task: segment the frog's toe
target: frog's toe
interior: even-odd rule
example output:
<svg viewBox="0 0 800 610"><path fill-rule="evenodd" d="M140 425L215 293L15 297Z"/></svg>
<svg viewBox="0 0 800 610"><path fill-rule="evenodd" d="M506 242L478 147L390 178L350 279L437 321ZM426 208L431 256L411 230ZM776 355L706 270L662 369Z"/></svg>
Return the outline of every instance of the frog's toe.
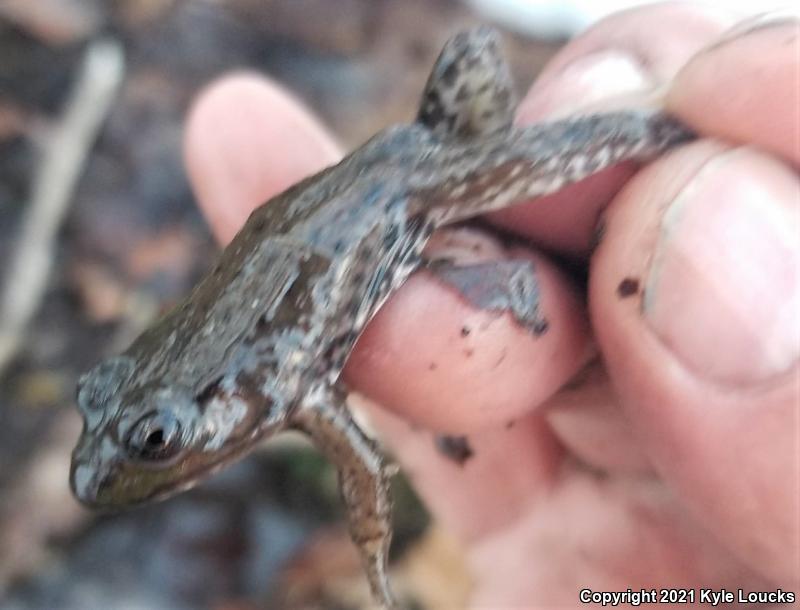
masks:
<svg viewBox="0 0 800 610"><path fill-rule="evenodd" d="M534 264L530 260L512 259L466 264L458 264L449 260L434 260L428 262L426 268L432 272L443 282L454 289L473 306L484 310L510 313L518 323L527 329L535 336L539 336L546 332L548 323L540 311L540 292Z"/></svg>

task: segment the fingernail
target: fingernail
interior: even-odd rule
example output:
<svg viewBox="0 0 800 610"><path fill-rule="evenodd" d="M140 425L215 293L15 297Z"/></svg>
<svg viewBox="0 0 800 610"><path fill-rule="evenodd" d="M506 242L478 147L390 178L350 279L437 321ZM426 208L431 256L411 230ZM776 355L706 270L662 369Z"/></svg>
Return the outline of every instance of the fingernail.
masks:
<svg viewBox="0 0 800 610"><path fill-rule="evenodd" d="M564 66L558 73L548 75L545 79L535 84L530 93L519 106L518 116L523 123L526 118L536 120L570 114L600 101L634 92L653 89L655 85L650 75L632 55L622 51L608 50L581 57Z"/></svg>
<svg viewBox="0 0 800 610"><path fill-rule="evenodd" d="M659 237L645 287L643 305L644 317L658 337L689 368L702 378L733 385L746 385L765 380L788 370L800 356L800 239L800 214L797 209L798 183L793 173L782 165L746 149L726 152L707 163L669 205L662 218Z"/></svg>
<svg viewBox="0 0 800 610"><path fill-rule="evenodd" d="M756 15L737 24L724 33L715 46L721 45L755 32L774 27L781 27L792 24L796 25L800 25L800 10L789 6Z"/></svg>

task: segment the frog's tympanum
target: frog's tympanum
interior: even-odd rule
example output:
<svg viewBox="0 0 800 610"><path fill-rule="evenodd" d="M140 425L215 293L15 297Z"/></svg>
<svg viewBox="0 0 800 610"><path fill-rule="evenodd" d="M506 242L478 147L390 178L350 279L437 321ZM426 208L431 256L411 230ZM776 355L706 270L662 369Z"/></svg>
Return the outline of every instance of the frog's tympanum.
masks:
<svg viewBox="0 0 800 610"><path fill-rule="evenodd" d="M415 123L387 128L337 164L297 184L255 210L214 267L185 300L146 330L124 353L100 364L80 379L77 402L86 424L73 456L70 481L76 497L91 507L117 508L165 497L187 488L232 461L241 459L258 443L285 429L302 430L336 464L353 540L360 550L375 599L386 608L395 606L385 571L391 532L387 468L374 442L365 436L347 410L341 370L360 332L392 291L423 263L422 250L435 228L545 195L623 160L646 161L693 135L674 120L654 111L636 110L592 115L525 127L511 126L515 103L510 76L493 30L481 27L456 35L445 46L426 85ZM440 260L429 268L477 306L506 310L535 335L547 327L539 309L536 273L529 261L462 266Z"/></svg>

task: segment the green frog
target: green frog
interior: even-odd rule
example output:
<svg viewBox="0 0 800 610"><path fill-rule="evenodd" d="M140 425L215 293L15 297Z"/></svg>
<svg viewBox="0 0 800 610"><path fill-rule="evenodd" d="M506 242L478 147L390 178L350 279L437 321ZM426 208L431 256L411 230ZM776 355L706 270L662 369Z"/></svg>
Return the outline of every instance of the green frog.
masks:
<svg viewBox="0 0 800 610"><path fill-rule="evenodd" d="M416 121L383 130L336 165L298 183L255 210L214 267L185 299L140 335L124 353L101 363L80 378L77 400L85 425L72 459L71 484L77 499L94 508L122 508L166 497L188 488L226 465L247 455L257 444L289 428L305 432L336 466L353 540L360 552L375 600L387 609L396 606L385 572L391 535L389 469L375 442L362 432L347 409L341 372L359 334L384 301L415 270L424 264L477 307L506 311L535 336L547 331L547 322L540 311L536 271L528 260L460 266L448 261L425 261L422 249L436 228L548 194L623 160L645 161L694 136L683 125L655 111L635 110L585 116L526 127L512 127L515 98L509 70L500 52L497 34L488 27L479 27L457 34L444 47L425 87Z"/></svg>

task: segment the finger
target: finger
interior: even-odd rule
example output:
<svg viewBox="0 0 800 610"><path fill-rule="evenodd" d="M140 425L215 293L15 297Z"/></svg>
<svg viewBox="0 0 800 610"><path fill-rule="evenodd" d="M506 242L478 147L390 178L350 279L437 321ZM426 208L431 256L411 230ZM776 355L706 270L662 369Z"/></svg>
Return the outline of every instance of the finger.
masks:
<svg viewBox="0 0 800 610"><path fill-rule="evenodd" d="M655 592L677 591L664 586L678 586L685 591L722 590L764 591L776 588L770 582L753 574L723 548L687 511L678 499L656 479L645 477L606 477L569 462L562 466L558 482L548 493L547 501L533 508L518 521L470 546L467 556L476 580L471 608L577 608L576 600L585 593L633 590L637 592L652 591L653 598L630 599L631 606L650 604L663 608L703 607L702 601L689 607L686 600L669 603L667 595L658 600ZM595 596L595 606L602 606Z"/></svg>
<svg viewBox="0 0 800 610"><path fill-rule="evenodd" d="M598 358L572 379L550 400L542 406L545 418L561 445L593 471L609 474L652 474L652 466L643 450L627 416L619 405L619 398L610 383L604 366Z"/></svg>
<svg viewBox="0 0 800 610"><path fill-rule="evenodd" d="M528 124L581 111L652 105L654 94L663 88L690 57L714 40L735 21L735 15L729 12L685 3L665 3L634 9L616 14L602 21L568 44L549 63L520 104L517 119L520 124ZM490 218L499 225L532 238L539 244L577 257L588 253L599 213L636 169L632 164L623 164L589 178L552 196L492 214Z"/></svg>
<svg viewBox="0 0 800 610"><path fill-rule="evenodd" d="M733 141L751 143L785 158L796 165L800 164L800 45L800 19L782 14L773 14L743 23L726 35L722 41L694 57L676 78L667 98L667 107L701 132Z"/></svg>
<svg viewBox="0 0 800 610"><path fill-rule="evenodd" d="M701 142L677 151L638 175L608 210L606 234L594 257L590 285L590 305L594 327L609 370L636 431L655 466L711 531L753 569L776 581L791 583L796 576L800 479L796 419L799 334L796 311L800 310L800 244L797 239L800 217L797 204L798 178L788 167L751 149L728 150L711 142Z"/></svg>
<svg viewBox="0 0 800 610"><path fill-rule="evenodd" d="M539 309L548 324L547 331L538 336L518 325L508 313L475 309L457 293L425 273L415 274L389 299L362 334L345 370L345 379L354 387L382 405L420 425L448 434L465 434L486 427L500 427L534 409L559 389L583 364L589 356L589 331L581 296L566 277L546 258L536 253L527 252L513 254L534 262L540 295ZM500 260L512 256L498 241L478 233L462 231L457 244L448 246L451 254L460 248L475 262Z"/></svg>
<svg viewBox="0 0 800 610"><path fill-rule="evenodd" d="M458 242L472 257L473 262L525 257L534 262L540 291L540 310L548 325L547 332L537 337L515 323L510 315L473 309L458 295L424 273L414 275L386 303L365 330L347 364L344 375L349 384L403 418L393 417L386 411L374 412L374 420L433 514L464 541L474 541L521 518L550 488L563 452L537 409L547 398L558 390L591 356L587 322L581 296L547 258L527 251L509 251L485 236L464 234L462 229ZM456 457L437 449L433 431L460 436L466 453ZM450 255L462 260L458 253L459 244L442 244Z"/></svg>
<svg viewBox="0 0 800 610"><path fill-rule="evenodd" d="M185 128L184 157L188 173L201 208L219 241L225 244L234 236L254 208L301 179L337 161L341 154L332 138L315 118L282 88L259 76L245 73L227 76L215 82L199 95L189 114Z"/></svg>

